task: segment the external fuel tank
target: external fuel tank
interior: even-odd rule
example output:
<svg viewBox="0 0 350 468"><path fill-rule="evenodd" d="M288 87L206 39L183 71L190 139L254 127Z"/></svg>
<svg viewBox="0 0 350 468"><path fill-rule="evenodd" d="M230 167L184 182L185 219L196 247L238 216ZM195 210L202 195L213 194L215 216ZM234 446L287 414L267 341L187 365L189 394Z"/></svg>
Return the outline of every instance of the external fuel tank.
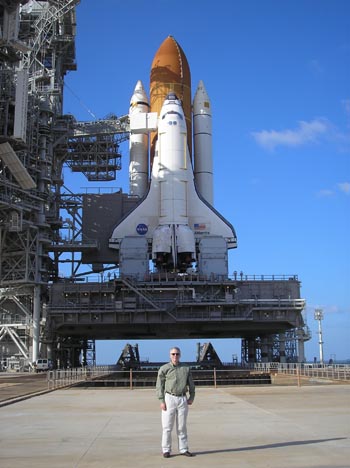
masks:
<svg viewBox="0 0 350 468"><path fill-rule="evenodd" d="M150 112L157 112L159 117L164 101L169 93L174 92L178 98L182 103L183 110L185 117L187 129L187 140L190 153L192 156L192 124L191 101L191 79L190 68L184 52L181 47L172 36L168 36L163 42L157 51L154 57L151 68L150 77ZM151 133L151 160L153 160L157 136L157 132Z"/></svg>

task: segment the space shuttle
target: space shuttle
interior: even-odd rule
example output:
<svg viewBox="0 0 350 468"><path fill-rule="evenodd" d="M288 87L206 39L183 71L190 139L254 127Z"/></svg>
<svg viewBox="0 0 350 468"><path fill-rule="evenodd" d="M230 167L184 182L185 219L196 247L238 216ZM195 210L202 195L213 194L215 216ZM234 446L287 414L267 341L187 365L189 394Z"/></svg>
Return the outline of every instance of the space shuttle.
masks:
<svg viewBox="0 0 350 468"><path fill-rule="evenodd" d="M192 105L189 66L183 50L173 37L169 36L160 47L153 60L151 71L150 102L142 83L138 80L130 102L129 183L129 194L140 198L139 204L115 226L109 241L109 247L119 251L121 273L138 276L146 273L148 260L152 260L154 267L157 271L227 276L227 250L237 247L237 240L234 228L213 206L213 188L211 110L210 101L202 80L198 86Z"/></svg>

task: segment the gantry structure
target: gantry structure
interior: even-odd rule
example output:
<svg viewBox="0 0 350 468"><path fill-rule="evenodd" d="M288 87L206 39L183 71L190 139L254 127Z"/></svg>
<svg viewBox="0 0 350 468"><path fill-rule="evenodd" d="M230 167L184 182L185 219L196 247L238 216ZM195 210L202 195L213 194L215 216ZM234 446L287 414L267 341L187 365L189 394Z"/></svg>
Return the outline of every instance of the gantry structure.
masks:
<svg viewBox="0 0 350 468"><path fill-rule="evenodd" d="M74 194L63 185L62 170L65 164L73 171L80 171L90 180L104 181L113 179L120 168L120 156L117 143L128 137L126 131L127 121L112 115L101 121L79 123L72 116L63 114L63 98L64 78L67 72L76 70L75 47L77 0L35 1L0 0L0 236L0 356L4 367L9 357L16 356L21 366L31 366L41 353L47 354L46 346L40 335L46 321L46 300L51 282L57 281L59 277L59 267L64 245L67 252L71 253L79 249L94 248L91 243L84 247L79 239L79 209L81 205L81 196ZM75 233L68 240L61 236L66 228ZM91 355L91 343L84 343L85 355ZM67 218L61 217L64 212L68 214Z"/></svg>
<svg viewBox="0 0 350 468"><path fill-rule="evenodd" d="M301 314L306 302L300 296L300 283L296 275L261 277L250 277L237 273L230 278L205 277L171 274L164 276L150 272L147 278L122 277L108 249L108 228L139 202L136 198L120 192L109 194L77 193L63 181L63 167L84 174L88 182L108 182L114 180L121 167L120 144L129 138L129 116L108 115L105 119L79 123L72 115L65 115L63 107L64 81L67 72L76 70L75 40L77 0L0 0L0 331L0 360L3 368L16 361L18 368L31 368L38 357L48 357L59 367L90 364L95 361L95 339L185 338L242 337L242 362L304 360L304 342L310 337ZM116 206L118 213L111 221L110 214Z"/></svg>

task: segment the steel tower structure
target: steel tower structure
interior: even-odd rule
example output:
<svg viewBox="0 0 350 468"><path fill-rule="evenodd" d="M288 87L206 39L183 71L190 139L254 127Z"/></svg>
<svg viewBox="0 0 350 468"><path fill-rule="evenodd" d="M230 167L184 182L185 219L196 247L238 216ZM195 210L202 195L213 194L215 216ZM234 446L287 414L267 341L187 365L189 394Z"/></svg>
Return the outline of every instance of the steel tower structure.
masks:
<svg viewBox="0 0 350 468"><path fill-rule="evenodd" d="M76 250L79 243L76 232L67 242L62 241L60 230L66 226L62 217L62 210L75 214L81 198L65 190L61 167L65 164L86 174L90 180L110 180L121 166L117 140L125 138L124 123L112 116L105 121L79 123L71 116L63 116L63 96L64 76L68 71L76 70L75 51L76 17L75 10L78 0L38 1L0 0L0 8L0 201L0 314L1 319L0 338L0 355L4 367L11 356L15 356L20 366L31 366L40 354L47 355L46 342L39 338L46 321L46 300L50 283L57 280L59 273L60 254L66 242L68 253ZM83 355L91 355L91 345L84 340L78 345L87 351ZM78 217L73 215L74 230L79 232Z"/></svg>

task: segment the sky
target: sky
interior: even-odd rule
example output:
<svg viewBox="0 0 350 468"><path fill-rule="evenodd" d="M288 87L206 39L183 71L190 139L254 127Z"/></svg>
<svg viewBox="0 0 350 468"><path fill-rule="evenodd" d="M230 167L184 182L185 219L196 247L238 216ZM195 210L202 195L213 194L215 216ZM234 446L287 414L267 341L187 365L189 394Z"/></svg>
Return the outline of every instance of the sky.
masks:
<svg viewBox="0 0 350 468"><path fill-rule="evenodd" d="M81 0L77 10L76 53L78 68L65 77L64 112L73 114L77 120L87 121L104 118L109 114L126 115L136 82L140 79L148 92L150 67L157 49L168 35L174 36L186 54L191 70L193 96L200 79L204 82L211 101L213 121L214 205L234 226L238 237L238 247L229 253L229 272L242 271L247 275L296 274L302 283L301 296L307 301L304 316L313 338L304 345L307 360L319 359L318 323L314 318L314 309L322 309L324 316L322 323L324 359L350 359L350 115L350 2L346 0L233 0L180 0L126 1L112 0ZM234 353L240 359L240 340L207 340L179 340L183 360L192 361L196 359L196 341L212 342L222 361L230 362ZM156 361L166 360L173 341L138 341L141 357ZM115 363L126 341L97 342L97 363ZM128 145L121 145L123 168L111 186L128 191ZM79 176L65 171L65 183L76 193L83 187L97 187Z"/></svg>

